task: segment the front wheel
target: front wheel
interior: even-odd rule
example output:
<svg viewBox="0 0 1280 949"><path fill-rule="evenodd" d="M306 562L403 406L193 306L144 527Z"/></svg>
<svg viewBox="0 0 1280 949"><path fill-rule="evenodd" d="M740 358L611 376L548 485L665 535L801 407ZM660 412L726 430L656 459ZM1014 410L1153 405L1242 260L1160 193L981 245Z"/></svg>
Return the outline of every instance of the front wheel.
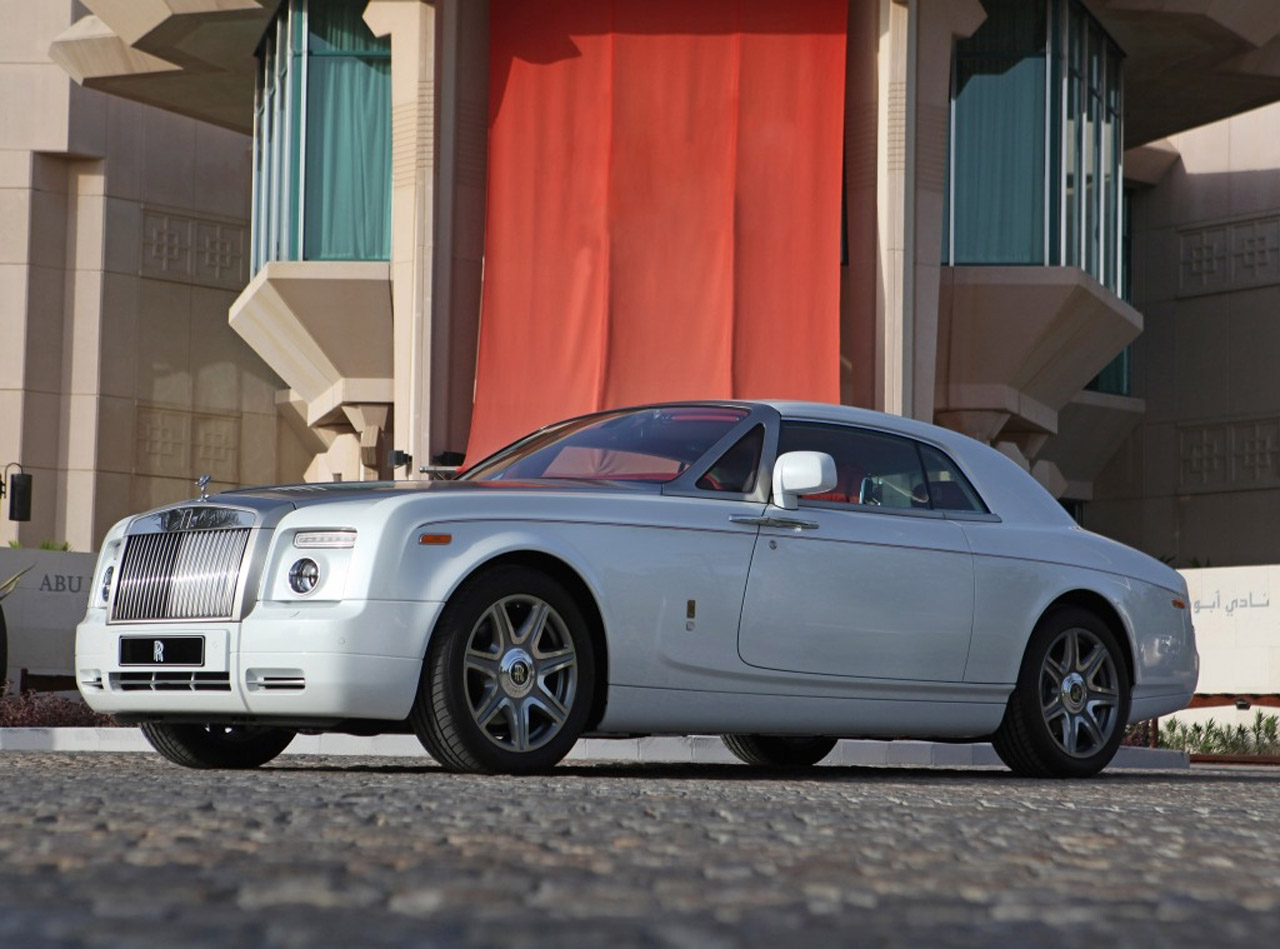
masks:
<svg viewBox="0 0 1280 949"><path fill-rule="evenodd" d="M781 768L795 768L815 765L829 754L835 746L836 738L816 738L750 735L724 735L721 740L737 758L747 764Z"/></svg>
<svg viewBox="0 0 1280 949"><path fill-rule="evenodd" d="M568 753L584 728L592 705L595 665L588 625L572 596L554 579L535 569L512 565L489 570L468 581L449 601L431 637L410 722L423 745L442 766L452 771L521 774L547 772Z"/></svg>
<svg viewBox="0 0 1280 949"><path fill-rule="evenodd" d="M1131 692L1124 654L1111 629L1094 614L1084 609L1071 607L1054 610L1041 619L1032 635L1002 723L992 739L997 754L1014 773L1030 777L1086 777L1097 773L1111 761L1121 741L1129 713Z"/></svg>
<svg viewBox="0 0 1280 949"><path fill-rule="evenodd" d="M200 769L246 769L255 768L277 757L292 742L296 732L290 729L262 726L238 726L155 723L145 723L140 726L144 736L157 752L170 761L186 767Z"/></svg>

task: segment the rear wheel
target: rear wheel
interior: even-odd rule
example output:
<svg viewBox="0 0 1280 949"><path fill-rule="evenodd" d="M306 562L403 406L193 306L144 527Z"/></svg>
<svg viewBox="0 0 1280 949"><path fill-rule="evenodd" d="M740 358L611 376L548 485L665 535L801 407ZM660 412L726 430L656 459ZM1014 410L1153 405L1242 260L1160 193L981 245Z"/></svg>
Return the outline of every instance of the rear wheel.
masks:
<svg viewBox="0 0 1280 949"><path fill-rule="evenodd" d="M289 729L261 726L238 726L155 723L145 723L140 726L144 737L163 757L177 764L196 769L247 769L257 767L275 758L290 744L297 733Z"/></svg>
<svg viewBox="0 0 1280 949"><path fill-rule="evenodd" d="M575 601L556 580L537 570L513 565L498 567L473 577L451 598L432 635L410 721L426 749L443 767L454 771L522 774L548 771L566 755L580 735L590 711L594 685L594 658L588 627Z"/></svg>
<svg viewBox="0 0 1280 949"><path fill-rule="evenodd" d="M815 765L829 754L835 746L837 739L817 737L813 738L752 735L724 735L722 740L728 749L743 762L753 765L786 768L805 767Z"/></svg>
<svg viewBox="0 0 1280 949"><path fill-rule="evenodd" d="M1123 652L1113 632L1095 614L1081 608L1071 607L1051 611L1039 622L1028 644L1015 690L1010 698L1003 721L992 740L999 757L1017 774L1032 777L1086 777L1097 773L1111 761L1121 741L1130 706L1130 684Z"/></svg>

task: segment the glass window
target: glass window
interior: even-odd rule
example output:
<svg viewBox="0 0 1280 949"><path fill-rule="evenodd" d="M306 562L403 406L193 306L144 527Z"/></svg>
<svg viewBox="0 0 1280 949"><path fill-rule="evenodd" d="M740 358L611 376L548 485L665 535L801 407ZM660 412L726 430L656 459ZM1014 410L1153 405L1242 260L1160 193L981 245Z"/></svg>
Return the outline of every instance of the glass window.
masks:
<svg viewBox="0 0 1280 949"><path fill-rule="evenodd" d="M749 493L755 489L765 432L763 426L756 426L720 457L695 484L700 489L742 494Z"/></svg>
<svg viewBox="0 0 1280 949"><path fill-rule="evenodd" d="M987 509L970 483L948 457L940 451L930 446L921 444L920 451L925 470L931 506L937 510L962 511L986 513Z"/></svg>
<svg viewBox="0 0 1280 949"><path fill-rule="evenodd" d="M1084 388L1091 391L1124 396L1132 396L1133 382L1133 347L1129 344ZM1118 265L1121 278L1120 297L1127 302L1131 302L1131 275L1132 241L1130 227L1130 191L1126 189L1121 193L1120 206L1121 220Z"/></svg>
<svg viewBox="0 0 1280 949"><path fill-rule="evenodd" d="M1108 394L1127 396L1131 394L1132 362L1132 347L1126 347L1084 388L1088 390Z"/></svg>
<svg viewBox="0 0 1280 949"><path fill-rule="evenodd" d="M669 482L696 462L748 414L745 410L725 407L675 406L607 413L568 421L531 435L467 472L463 480L508 480L549 478L651 482Z"/></svg>
<svg viewBox="0 0 1280 949"><path fill-rule="evenodd" d="M806 500L865 505L896 509L928 509L929 503L926 481L915 443L908 439L850 427L795 422L782 424L778 454L794 451L819 451L831 455L837 467L837 483L830 492L805 496Z"/></svg>
<svg viewBox="0 0 1280 949"><path fill-rule="evenodd" d="M259 48L254 139L253 264L255 273L268 260L387 260L390 255L391 122L389 40L374 37L362 20L366 0L290 0L282 5Z"/></svg>
<svg viewBox="0 0 1280 949"><path fill-rule="evenodd" d="M1020 0L987 0L988 18L972 37L957 44L953 120L954 263L1044 263L1045 63L1046 22L1045 7Z"/></svg>
<svg viewBox="0 0 1280 949"><path fill-rule="evenodd" d="M390 258L390 54L388 40L373 37L361 16L367 0L334 0L318 3L309 4L307 117L304 258L316 260L352 259L367 260Z"/></svg>
<svg viewBox="0 0 1280 949"><path fill-rule="evenodd" d="M950 155L946 171L947 202L944 208L944 261L953 264L1043 264L1080 267L1117 294L1123 280L1121 255L1122 53L1078 0L983 0L988 17L972 37L957 42L953 74Z"/></svg>

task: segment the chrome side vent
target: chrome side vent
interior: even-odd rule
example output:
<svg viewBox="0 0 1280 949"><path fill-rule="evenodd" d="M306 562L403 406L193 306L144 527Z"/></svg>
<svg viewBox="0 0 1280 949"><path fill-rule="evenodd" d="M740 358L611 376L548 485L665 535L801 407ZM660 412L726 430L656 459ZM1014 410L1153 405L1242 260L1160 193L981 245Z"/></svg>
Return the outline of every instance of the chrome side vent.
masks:
<svg viewBox="0 0 1280 949"><path fill-rule="evenodd" d="M306 685L305 675L301 669L250 669L245 674L245 683L247 690L251 692L272 691L300 691L305 689Z"/></svg>
<svg viewBox="0 0 1280 949"><path fill-rule="evenodd" d="M158 619L229 619L234 607L237 580L250 532L249 527L136 534L129 537L120 569L111 615L113 622Z"/></svg>

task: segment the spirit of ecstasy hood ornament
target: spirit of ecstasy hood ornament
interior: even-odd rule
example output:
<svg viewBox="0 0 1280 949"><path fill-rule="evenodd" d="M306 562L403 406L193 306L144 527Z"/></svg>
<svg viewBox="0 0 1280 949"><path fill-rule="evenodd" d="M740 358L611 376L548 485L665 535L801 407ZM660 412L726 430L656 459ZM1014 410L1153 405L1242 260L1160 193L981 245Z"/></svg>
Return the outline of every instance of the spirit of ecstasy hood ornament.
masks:
<svg viewBox="0 0 1280 949"><path fill-rule="evenodd" d="M200 476L194 483L200 490L199 501L208 501L209 497L207 493L207 486L211 479L210 474L206 473Z"/></svg>

